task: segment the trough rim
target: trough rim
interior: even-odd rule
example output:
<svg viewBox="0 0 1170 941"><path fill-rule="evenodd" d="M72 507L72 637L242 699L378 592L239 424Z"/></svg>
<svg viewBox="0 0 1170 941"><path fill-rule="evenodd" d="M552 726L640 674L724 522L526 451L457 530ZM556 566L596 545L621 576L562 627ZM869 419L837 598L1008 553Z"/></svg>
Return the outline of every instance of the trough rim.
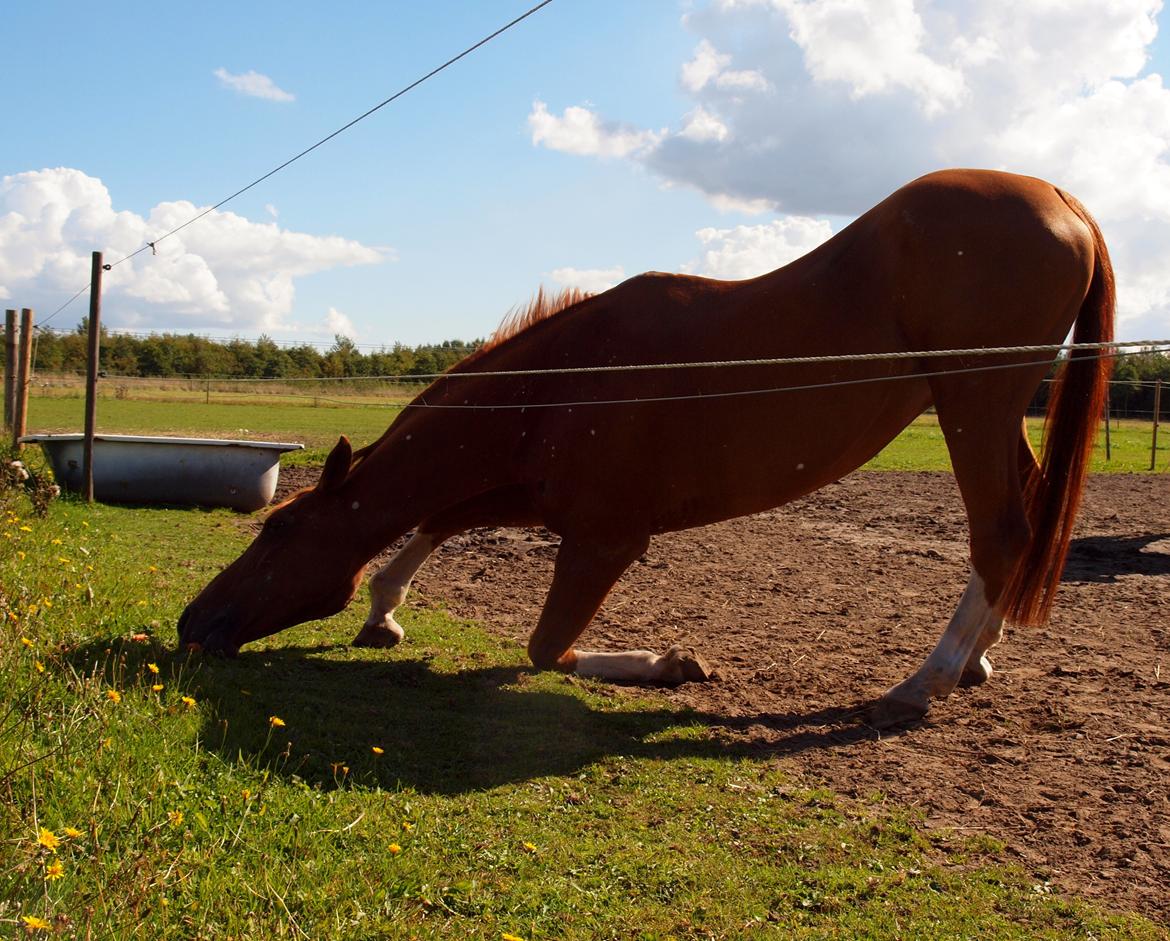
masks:
<svg viewBox="0 0 1170 941"><path fill-rule="evenodd" d="M275 450L284 452L304 449L304 445L300 443L230 439L169 437L163 436L146 436L107 434L94 434L94 440L115 443L150 444L167 444L201 446L235 446ZM47 433L21 436L20 443L32 443L45 444L57 442L65 443L84 440L84 433Z"/></svg>

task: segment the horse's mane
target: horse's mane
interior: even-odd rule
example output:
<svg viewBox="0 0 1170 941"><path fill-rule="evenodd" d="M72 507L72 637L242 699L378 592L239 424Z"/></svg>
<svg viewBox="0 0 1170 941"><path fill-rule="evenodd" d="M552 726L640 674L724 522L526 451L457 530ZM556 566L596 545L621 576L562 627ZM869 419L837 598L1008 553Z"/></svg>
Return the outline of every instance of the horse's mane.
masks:
<svg viewBox="0 0 1170 941"><path fill-rule="evenodd" d="M512 308L505 316L500 325L478 352L483 353L495 348L541 321L548 319L556 314L589 298L592 294L578 288L567 288L558 293L546 293L542 285L527 304Z"/></svg>
<svg viewBox="0 0 1170 941"><path fill-rule="evenodd" d="M449 371L461 371L490 351L495 349L514 337L524 332L536 324L590 298L593 294L578 288L566 288L558 293L546 292L542 285L527 304L514 307L506 313L499 326L481 347L452 367ZM351 469L371 454L391 432L389 427L377 440L355 451Z"/></svg>

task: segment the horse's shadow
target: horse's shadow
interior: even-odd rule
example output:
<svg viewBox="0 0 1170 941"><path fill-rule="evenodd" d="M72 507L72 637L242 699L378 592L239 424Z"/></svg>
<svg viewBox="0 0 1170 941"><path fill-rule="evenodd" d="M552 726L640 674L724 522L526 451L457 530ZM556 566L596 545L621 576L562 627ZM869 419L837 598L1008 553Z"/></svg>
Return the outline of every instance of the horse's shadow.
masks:
<svg viewBox="0 0 1170 941"><path fill-rule="evenodd" d="M1061 581L1071 582L1113 583L1122 575L1170 575L1170 534L1162 533L1126 537L1120 536L1099 536L1078 538L1072 541ZM1166 540L1167 545L1164 551L1150 551L1149 546Z"/></svg>
<svg viewBox="0 0 1170 941"><path fill-rule="evenodd" d="M236 660L194 660L144 645L126 644L112 661L126 678L138 676L151 657L171 670L197 671L187 684L209 710L200 743L229 762L241 762L327 789L343 784L413 789L421 793L456 794L549 776L573 775L606 758L769 757L875 739L878 734L865 723L867 705L732 718L655 704L652 698L625 695L598 684L594 696L577 696L565 681L518 666L490 666L453 672L436 668L426 659L345 660L322 657L331 647L293 647L242 653ZM78 666L102 662L93 649L72 652ZM767 735L753 735L753 728L763 726Z"/></svg>

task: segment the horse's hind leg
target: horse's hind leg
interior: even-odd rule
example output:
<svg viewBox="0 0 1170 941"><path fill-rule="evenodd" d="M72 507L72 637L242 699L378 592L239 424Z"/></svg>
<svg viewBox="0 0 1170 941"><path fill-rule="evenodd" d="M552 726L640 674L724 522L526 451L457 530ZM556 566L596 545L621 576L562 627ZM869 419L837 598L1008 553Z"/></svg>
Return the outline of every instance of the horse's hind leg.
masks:
<svg viewBox="0 0 1170 941"><path fill-rule="evenodd" d="M1003 612L996 606L1029 539L1022 480L1036 462L1029 446L1025 456L1019 423L1027 398L1026 380L1010 383L1010 387L973 393L958 380L942 380L934 390L937 410L951 456L956 478L966 508L970 532L971 574L958 608L931 654L916 672L884 695L875 718L880 725L922 717L933 699L947 697L961 681L970 685L988 679L992 669L985 652L1002 637Z"/></svg>
<svg viewBox="0 0 1170 941"><path fill-rule="evenodd" d="M394 610L404 602L414 575L430 555L451 536L477 526L506 525L534 525L540 522L533 508L529 492L523 488L515 487L488 492L445 510L422 523L416 532L390 562L370 578L371 611L362 629L352 642L353 646L384 648L395 646L404 636L404 631L394 618Z"/></svg>
<svg viewBox="0 0 1170 941"><path fill-rule="evenodd" d="M988 650L1002 640L1002 618L987 627L979 637L963 670L958 685L964 687L979 685L987 681L993 673L993 667L987 656ZM1027 436L1027 424L1025 419L1021 424L1021 433L1018 440L1017 463L1021 487L1025 492L1032 476L1040 473L1039 462Z"/></svg>
<svg viewBox="0 0 1170 941"><path fill-rule="evenodd" d="M540 669L552 669L610 680L652 684L673 685L690 680L708 680L714 675L706 663L692 651L677 646L660 655L648 650L616 652L594 652L575 650L572 646L593 617L613 585L630 564L644 552L649 541L647 536L605 542L565 538L558 553L552 584L537 626L529 640L528 651L533 664Z"/></svg>

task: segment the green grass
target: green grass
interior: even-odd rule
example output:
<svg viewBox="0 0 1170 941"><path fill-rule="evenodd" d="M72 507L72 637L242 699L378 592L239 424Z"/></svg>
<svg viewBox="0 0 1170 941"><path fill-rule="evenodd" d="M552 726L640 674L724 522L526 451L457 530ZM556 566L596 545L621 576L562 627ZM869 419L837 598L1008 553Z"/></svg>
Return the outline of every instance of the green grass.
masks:
<svg viewBox="0 0 1170 941"><path fill-rule="evenodd" d="M104 399L99 403L98 429L107 433L227 437L302 442L307 450L286 455L282 460L293 464L322 462L325 454L341 434L347 435L356 446L376 440L397 415L401 408L391 405L321 403L318 407L307 404L291 404L282 400L262 401L244 397L238 402L166 401L131 399ZM80 431L84 424L84 402L77 398L35 397L30 400L28 426L30 433Z"/></svg>
<svg viewBox="0 0 1170 941"><path fill-rule="evenodd" d="M357 446L377 439L401 409L396 405L342 400L321 401L318 405L244 396L225 402L102 399L99 408L99 430L109 433L239 437L300 441L307 449L282 459L291 464L319 463L340 434L346 434ZM929 414L916 420L865 467L872 470L950 470L950 462L937 420ZM1103 429L1092 466L1094 472L1149 472L1151 429L1150 422L1124 421L1112 428L1112 460L1105 461ZM31 400L28 427L35 432L78 431L83 427L83 403L79 398L36 397ZM1157 471L1166 471L1170 444L1170 427L1160 434ZM1029 421L1030 436L1035 447L1039 448L1042 420Z"/></svg>
<svg viewBox="0 0 1170 941"><path fill-rule="evenodd" d="M915 470L950 471L951 465L942 431L934 415L924 415L917 419L877 456L863 467L869 470ZM1112 423L1110 433L1111 438L1110 459L1106 461L1104 426L1099 432L1091 468L1092 473L1149 472L1152 424L1148 422L1126 420ZM1162 427L1160 431L1155 472L1166 472L1170 445L1170 428ZM1035 450L1040 451L1043 426L1043 419L1028 419L1029 437Z"/></svg>
<svg viewBox="0 0 1170 941"><path fill-rule="evenodd" d="M407 642L392 652L357 650L342 644L360 627L363 600L330 621L304 625L251 647L236 661L191 659L172 650L176 617L184 604L248 540L247 519L224 511L145 510L57 501L44 519L30 519L27 506L10 500L0 514L0 931L15 937L28 917L42 919L62 938L188 938L554 938L1161 938L1155 925L1053 895L1049 885L1010 866L999 843L919 831L913 813L874 799L860 803L798 785L769 764L708 733L702 716L678 710L655 696L529 671L521 648L435 610L406 611ZM37 841L43 829L61 841L54 850Z"/></svg>

